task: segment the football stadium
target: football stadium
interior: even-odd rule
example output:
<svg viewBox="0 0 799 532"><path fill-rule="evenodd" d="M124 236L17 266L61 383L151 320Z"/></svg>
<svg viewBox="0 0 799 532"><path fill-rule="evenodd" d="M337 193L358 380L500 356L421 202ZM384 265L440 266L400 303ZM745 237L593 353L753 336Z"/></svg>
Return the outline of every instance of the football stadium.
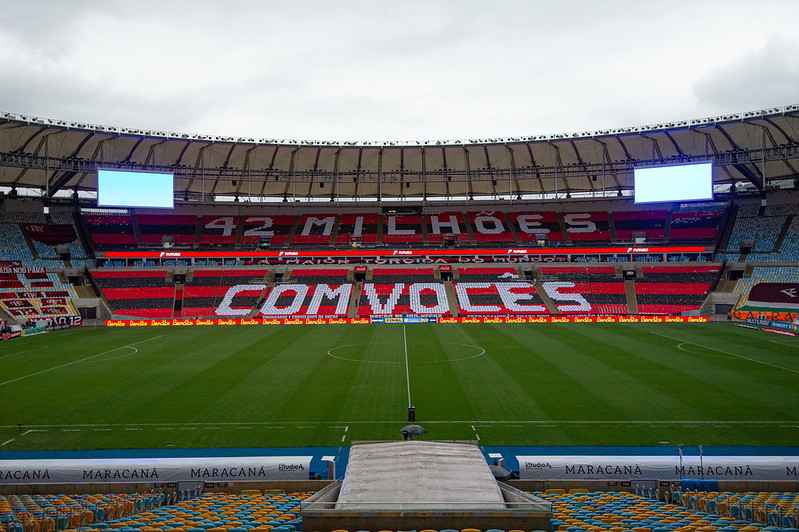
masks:
<svg viewBox="0 0 799 532"><path fill-rule="evenodd" d="M340 141L224 136L104 125L8 112L0 118L0 532L439 532L795 532L799 525L799 105L784 105L691 119L566 133L450 140Z"/></svg>

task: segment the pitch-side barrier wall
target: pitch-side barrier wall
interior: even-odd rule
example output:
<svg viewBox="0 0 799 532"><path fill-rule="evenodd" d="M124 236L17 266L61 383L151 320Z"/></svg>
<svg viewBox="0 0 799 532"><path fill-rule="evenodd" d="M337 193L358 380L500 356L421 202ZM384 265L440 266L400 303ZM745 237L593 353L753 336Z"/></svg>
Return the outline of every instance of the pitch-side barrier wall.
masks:
<svg viewBox="0 0 799 532"><path fill-rule="evenodd" d="M331 325L408 324L429 323L452 324L534 324L567 323L599 324L606 323L681 323L685 324L708 323L710 318L705 316L630 315L628 316L514 316L492 317L432 317L410 316L385 316L366 318L296 318L222 318L170 319L124 319L106 320L103 324L107 327L128 328L145 327L259 326L279 325Z"/></svg>

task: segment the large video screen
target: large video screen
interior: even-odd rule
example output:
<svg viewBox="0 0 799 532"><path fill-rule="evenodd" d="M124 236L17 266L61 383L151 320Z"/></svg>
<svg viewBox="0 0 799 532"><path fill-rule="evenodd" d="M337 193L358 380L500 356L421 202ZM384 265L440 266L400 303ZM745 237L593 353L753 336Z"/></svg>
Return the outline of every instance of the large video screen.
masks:
<svg viewBox="0 0 799 532"><path fill-rule="evenodd" d="M634 193L635 203L669 202L678 201L713 200L712 163L707 163L654 167L634 168Z"/></svg>
<svg viewBox="0 0 799 532"><path fill-rule="evenodd" d="M98 206L109 207L135 207L174 208L174 175L170 173L140 172L103 169L98 169Z"/></svg>

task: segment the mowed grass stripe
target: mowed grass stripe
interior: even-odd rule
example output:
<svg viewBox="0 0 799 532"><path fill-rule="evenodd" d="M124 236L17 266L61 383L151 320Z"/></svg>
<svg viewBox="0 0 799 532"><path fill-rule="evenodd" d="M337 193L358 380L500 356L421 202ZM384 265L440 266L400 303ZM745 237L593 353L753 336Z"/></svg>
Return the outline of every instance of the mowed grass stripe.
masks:
<svg viewBox="0 0 799 532"><path fill-rule="evenodd" d="M208 447L340 445L344 422L352 423L348 440L395 439L405 419L406 401L402 328L394 326L311 326L117 330L101 329L48 334L6 343L0 355L20 353L0 360L4 375L20 375L64 364L159 334L164 338L137 346L138 352L122 349L0 387L0 423L0 442L12 441L2 450L150 447ZM782 345L787 339L729 326L572 325L489 325L407 326L407 336L414 401L431 438L474 438L473 423L485 444L650 444L654 443L795 444L799 422L799 392L793 373L696 348L696 352L680 351L677 342L658 337L655 332L788 366L796 363L796 344ZM486 356L458 361L472 344L486 349ZM328 357L329 349L344 346L351 362ZM32 426L62 425L35 430Z"/></svg>

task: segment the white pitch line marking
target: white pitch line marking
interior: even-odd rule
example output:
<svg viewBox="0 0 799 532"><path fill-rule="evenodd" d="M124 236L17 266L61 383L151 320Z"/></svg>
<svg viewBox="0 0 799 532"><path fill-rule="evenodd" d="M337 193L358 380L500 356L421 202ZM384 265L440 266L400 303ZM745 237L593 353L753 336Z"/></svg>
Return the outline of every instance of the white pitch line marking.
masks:
<svg viewBox="0 0 799 532"><path fill-rule="evenodd" d="M1 448L15 441L15 440L16 439L12 438L6 441L1 444L0 443L0 448Z"/></svg>
<svg viewBox="0 0 799 532"><path fill-rule="evenodd" d="M350 425L346 425L344 429L345 434L346 433L348 432L350 427L348 426Z"/></svg>
<svg viewBox="0 0 799 532"><path fill-rule="evenodd" d="M12 379L0 382L0 387L17 382L35 376L83 362L122 349L135 349L134 346L143 344L143 343L158 339L163 337L163 335L159 335L141 341L117 347L109 350L55 366L25 375Z"/></svg>
<svg viewBox="0 0 799 532"><path fill-rule="evenodd" d="M406 327L404 322L402 326L403 340L404 350L405 364L405 368L407 388L408 406L410 408L413 406L411 392L411 388L409 372L409 366L408 353L406 333Z"/></svg>
<svg viewBox="0 0 799 532"><path fill-rule="evenodd" d="M751 426L767 426L797 423L798 420L636 420L552 420L548 419L526 420L476 420L428 420L424 424L438 424L442 425L455 424L495 426L519 426L530 425L534 426L585 425L689 425L703 426L714 425ZM114 427L121 428L134 426L147 429L176 430L181 427L210 430L246 425L252 428L256 426L270 428L276 427L275 423L280 423L279 427L284 428L288 425L292 428L314 428L329 424L329 421L315 420L296 421L282 420L278 422L241 422L137 423L133 424L115 423L81 424L28 424L24 426L40 429L58 429L76 427L87 429L98 427ZM402 425L402 420L353 420L345 422L351 425L376 424L393 425ZM0 425L0 429L16 429L19 425Z"/></svg>
<svg viewBox="0 0 799 532"><path fill-rule="evenodd" d="M685 350L682 346L689 344L694 345L700 348L720 353L725 355L778 369L796 374L799 374L799 370L794 369L779 365L751 358L746 356L716 348L704 346L695 342L686 341L648 329L647 331L652 334L678 342L677 348L682 351L691 354L697 354Z"/></svg>
<svg viewBox="0 0 799 532"><path fill-rule="evenodd" d="M71 429L65 428L61 430L63 431L61 432L79 432L82 430L80 429Z"/></svg>

